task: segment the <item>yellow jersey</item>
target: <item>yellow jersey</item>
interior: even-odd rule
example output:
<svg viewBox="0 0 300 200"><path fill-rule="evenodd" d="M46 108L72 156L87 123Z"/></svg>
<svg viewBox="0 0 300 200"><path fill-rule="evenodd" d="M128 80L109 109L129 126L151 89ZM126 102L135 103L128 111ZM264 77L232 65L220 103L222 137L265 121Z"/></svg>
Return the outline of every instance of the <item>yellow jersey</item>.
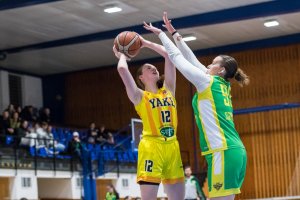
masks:
<svg viewBox="0 0 300 200"><path fill-rule="evenodd" d="M146 91L143 92L143 96L140 102L135 107L135 108L143 123L143 132L142 136L148 136L159 139L168 140L176 139L177 123L177 108L176 101L171 92L164 87L161 87L157 93L153 93Z"/></svg>

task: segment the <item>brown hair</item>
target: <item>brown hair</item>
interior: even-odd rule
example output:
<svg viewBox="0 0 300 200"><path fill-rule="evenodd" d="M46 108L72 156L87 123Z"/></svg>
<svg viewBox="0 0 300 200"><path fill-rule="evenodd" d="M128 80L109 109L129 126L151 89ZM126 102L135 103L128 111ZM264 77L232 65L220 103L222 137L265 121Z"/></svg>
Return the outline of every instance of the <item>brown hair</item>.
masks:
<svg viewBox="0 0 300 200"><path fill-rule="evenodd" d="M238 69L238 64L236 60L232 57L227 55L218 55L222 58L221 67L224 67L226 71L226 75L225 73L224 78L227 82L230 79L234 78L242 88L244 85L248 85L250 82L250 80L248 76L239 68Z"/></svg>
<svg viewBox="0 0 300 200"><path fill-rule="evenodd" d="M145 89L145 85L143 83L140 79L139 76L142 75L142 71L144 66L148 65L148 63L147 63L143 65L137 70L136 76L136 80L137 84L140 88L144 90ZM163 87L164 81L164 75L161 75L159 78L159 79L156 84L159 89Z"/></svg>

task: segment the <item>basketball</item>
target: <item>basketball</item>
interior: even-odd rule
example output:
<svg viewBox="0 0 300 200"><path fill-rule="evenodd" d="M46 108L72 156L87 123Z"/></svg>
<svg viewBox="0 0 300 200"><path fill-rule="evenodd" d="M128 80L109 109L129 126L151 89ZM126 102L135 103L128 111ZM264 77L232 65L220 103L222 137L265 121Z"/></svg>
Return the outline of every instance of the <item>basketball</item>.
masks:
<svg viewBox="0 0 300 200"><path fill-rule="evenodd" d="M140 48L142 44L139 36L140 35L135 32L126 31L122 32L115 38L114 43L115 46L118 51L125 54L127 56L131 58L135 56L139 53Z"/></svg>

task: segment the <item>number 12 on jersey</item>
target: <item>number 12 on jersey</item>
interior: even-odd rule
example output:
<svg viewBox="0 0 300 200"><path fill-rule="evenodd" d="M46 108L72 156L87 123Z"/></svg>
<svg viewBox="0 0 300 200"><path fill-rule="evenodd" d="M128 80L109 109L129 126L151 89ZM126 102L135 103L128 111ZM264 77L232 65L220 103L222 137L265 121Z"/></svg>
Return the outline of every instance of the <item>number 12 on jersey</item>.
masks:
<svg viewBox="0 0 300 200"><path fill-rule="evenodd" d="M169 122L171 122L170 115L170 111L168 110L166 111L161 111L162 122L164 123Z"/></svg>

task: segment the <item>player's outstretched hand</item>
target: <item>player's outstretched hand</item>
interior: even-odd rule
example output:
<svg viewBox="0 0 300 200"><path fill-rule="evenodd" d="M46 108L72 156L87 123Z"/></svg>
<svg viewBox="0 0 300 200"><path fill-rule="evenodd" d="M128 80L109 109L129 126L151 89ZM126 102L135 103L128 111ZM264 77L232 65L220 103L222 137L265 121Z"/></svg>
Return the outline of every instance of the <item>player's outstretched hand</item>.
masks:
<svg viewBox="0 0 300 200"><path fill-rule="evenodd" d="M162 26L166 28L168 31L168 32L172 34L173 33L176 31L172 24L171 25L171 20L168 19L167 12L164 12L163 14L163 18L164 24Z"/></svg>
<svg viewBox="0 0 300 200"><path fill-rule="evenodd" d="M160 35L158 34L162 32L162 30L158 28L153 26L151 23L147 24L146 22L142 22L144 23L144 27L145 29L150 31L157 35Z"/></svg>

